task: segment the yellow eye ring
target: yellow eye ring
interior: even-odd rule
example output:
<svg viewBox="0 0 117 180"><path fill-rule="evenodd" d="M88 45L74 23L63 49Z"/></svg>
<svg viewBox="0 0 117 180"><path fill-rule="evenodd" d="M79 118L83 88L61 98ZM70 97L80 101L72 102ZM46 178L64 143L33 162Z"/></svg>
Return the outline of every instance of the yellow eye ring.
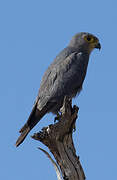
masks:
<svg viewBox="0 0 117 180"><path fill-rule="evenodd" d="M94 42L94 38L92 36L88 35L86 36L84 36L84 40L90 43Z"/></svg>

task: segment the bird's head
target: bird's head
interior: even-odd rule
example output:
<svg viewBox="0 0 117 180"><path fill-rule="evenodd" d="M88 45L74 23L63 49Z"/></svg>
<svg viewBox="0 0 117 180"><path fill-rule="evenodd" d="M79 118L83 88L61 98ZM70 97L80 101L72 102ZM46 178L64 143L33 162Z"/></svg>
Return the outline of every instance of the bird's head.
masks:
<svg viewBox="0 0 117 180"><path fill-rule="evenodd" d="M86 53L90 54L94 48L96 48L100 50L101 49L101 45L98 38L95 36L89 33L84 32L80 32L82 33L79 33L74 36L73 37L71 41L70 42L69 46L71 46L81 51L88 52Z"/></svg>

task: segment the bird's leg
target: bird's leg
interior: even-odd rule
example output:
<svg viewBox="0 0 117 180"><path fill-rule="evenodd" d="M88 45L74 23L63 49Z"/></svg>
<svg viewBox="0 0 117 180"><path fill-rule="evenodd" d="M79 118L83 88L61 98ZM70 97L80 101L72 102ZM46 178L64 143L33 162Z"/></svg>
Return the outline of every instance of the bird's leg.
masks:
<svg viewBox="0 0 117 180"><path fill-rule="evenodd" d="M78 108L75 104L72 109L72 113L73 115L77 108L79 111L79 106ZM76 122L74 122L73 125L73 132L77 131L76 130Z"/></svg>
<svg viewBox="0 0 117 180"><path fill-rule="evenodd" d="M69 113L69 115L71 115L72 107L72 98L68 97L70 96L65 96L64 98L63 105L60 110L60 111L62 114Z"/></svg>
<svg viewBox="0 0 117 180"><path fill-rule="evenodd" d="M74 122L73 127L73 132L77 131L76 130L76 124Z"/></svg>
<svg viewBox="0 0 117 180"><path fill-rule="evenodd" d="M54 124L56 121L60 121L62 114L58 112L57 112L56 116L57 115L54 120Z"/></svg>

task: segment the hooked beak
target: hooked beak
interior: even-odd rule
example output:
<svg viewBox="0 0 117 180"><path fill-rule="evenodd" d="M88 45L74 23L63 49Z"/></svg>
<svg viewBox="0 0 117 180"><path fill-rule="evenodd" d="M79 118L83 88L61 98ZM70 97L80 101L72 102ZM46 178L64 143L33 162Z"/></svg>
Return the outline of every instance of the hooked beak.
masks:
<svg viewBox="0 0 117 180"><path fill-rule="evenodd" d="M95 48L100 50L101 48L101 44L98 42L95 46Z"/></svg>

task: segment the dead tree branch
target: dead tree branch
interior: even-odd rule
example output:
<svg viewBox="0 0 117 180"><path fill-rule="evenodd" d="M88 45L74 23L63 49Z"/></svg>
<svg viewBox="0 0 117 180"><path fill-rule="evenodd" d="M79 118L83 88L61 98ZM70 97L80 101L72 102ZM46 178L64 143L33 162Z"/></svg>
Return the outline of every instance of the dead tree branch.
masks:
<svg viewBox="0 0 117 180"><path fill-rule="evenodd" d="M72 109L71 100L67 97L65 97L64 101L63 106L61 109L61 117L60 117L58 122L52 125L52 124L47 127L44 127L39 133L35 133L32 137L33 139L38 140L48 147L50 151L53 155L56 160L57 163L61 170L62 176L64 180L85 180L85 177L83 169L80 162L79 158L76 154L76 152L73 141L72 136L73 131L75 127L75 123L77 118L78 111L78 107L74 106ZM48 153L45 152L47 156L48 156ZM51 157L49 159L53 160L51 158Z"/></svg>

